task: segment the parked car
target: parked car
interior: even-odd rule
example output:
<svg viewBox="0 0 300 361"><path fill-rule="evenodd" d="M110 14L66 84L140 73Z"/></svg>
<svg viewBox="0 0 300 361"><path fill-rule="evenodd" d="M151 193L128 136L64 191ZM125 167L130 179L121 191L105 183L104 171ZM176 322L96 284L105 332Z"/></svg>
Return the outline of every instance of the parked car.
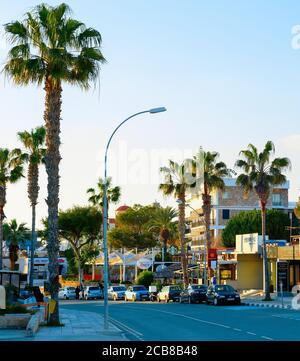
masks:
<svg viewBox="0 0 300 361"><path fill-rule="evenodd" d="M71 287L67 286L59 290L59 291L58 295L59 299L63 299L67 300L70 299L74 299L76 298L75 287Z"/></svg>
<svg viewBox="0 0 300 361"><path fill-rule="evenodd" d="M213 303L214 305L225 304L240 304L241 302L239 293L231 286L229 285L211 285L208 289L206 295L206 299L207 303Z"/></svg>
<svg viewBox="0 0 300 361"><path fill-rule="evenodd" d="M109 287L108 292L108 299L114 300L114 301L126 299L125 298L126 287L123 285L119 285L117 286L113 286Z"/></svg>
<svg viewBox="0 0 300 361"><path fill-rule="evenodd" d="M96 286L86 286L82 289L84 290L80 292L79 297L81 299L89 300L90 299L99 299L103 297L103 294L101 288Z"/></svg>
<svg viewBox="0 0 300 361"><path fill-rule="evenodd" d="M189 303L202 302L206 301L206 295L208 288L206 285L196 284L192 284L187 287L187 289L183 290L180 295L180 303L186 302Z"/></svg>
<svg viewBox="0 0 300 361"><path fill-rule="evenodd" d="M131 300L133 301L137 301L149 300L149 296L150 296L149 292L145 286L141 285L136 285L132 286L129 286L126 292L125 293L125 301Z"/></svg>
<svg viewBox="0 0 300 361"><path fill-rule="evenodd" d="M170 285L168 286L164 286L161 291L157 294L157 300L158 302L163 301L168 302L171 300L175 302L180 300L180 295L182 291L182 289L177 285Z"/></svg>

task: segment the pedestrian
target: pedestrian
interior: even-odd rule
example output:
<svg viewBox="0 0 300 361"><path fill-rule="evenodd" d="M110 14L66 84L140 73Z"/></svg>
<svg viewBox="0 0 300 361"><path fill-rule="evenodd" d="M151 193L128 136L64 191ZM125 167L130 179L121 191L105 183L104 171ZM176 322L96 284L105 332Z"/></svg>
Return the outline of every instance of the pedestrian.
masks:
<svg viewBox="0 0 300 361"><path fill-rule="evenodd" d="M77 286L75 290L76 298L78 301L79 297L80 289L78 285Z"/></svg>
<svg viewBox="0 0 300 361"><path fill-rule="evenodd" d="M84 299L84 288L82 283L81 282L80 288L81 294L81 298Z"/></svg>

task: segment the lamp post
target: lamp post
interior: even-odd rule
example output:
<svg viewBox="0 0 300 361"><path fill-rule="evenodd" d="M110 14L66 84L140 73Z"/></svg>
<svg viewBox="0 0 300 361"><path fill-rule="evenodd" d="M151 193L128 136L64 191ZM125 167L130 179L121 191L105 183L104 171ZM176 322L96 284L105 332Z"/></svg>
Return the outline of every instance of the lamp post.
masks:
<svg viewBox="0 0 300 361"><path fill-rule="evenodd" d="M206 252L207 242L205 242L204 253L204 284L207 284L207 269L206 256ZM193 207L186 203L186 205L185 206L190 208L191 209L200 217L201 217L201 213L200 215ZM179 199L176 200L176 201L178 204L182 204L182 201ZM207 241L206 239L205 241Z"/></svg>
<svg viewBox="0 0 300 361"><path fill-rule="evenodd" d="M108 149L112 139L114 135L121 126L126 122L132 118L142 114L147 113L154 114L166 111L166 107L159 107L148 110L142 111L134 114L127 118L118 125L113 132L110 137L106 146L104 164L104 186L103 209L103 241L104 263L104 330L108 330L108 258L107 235L107 223L108 219L107 208L107 159Z"/></svg>

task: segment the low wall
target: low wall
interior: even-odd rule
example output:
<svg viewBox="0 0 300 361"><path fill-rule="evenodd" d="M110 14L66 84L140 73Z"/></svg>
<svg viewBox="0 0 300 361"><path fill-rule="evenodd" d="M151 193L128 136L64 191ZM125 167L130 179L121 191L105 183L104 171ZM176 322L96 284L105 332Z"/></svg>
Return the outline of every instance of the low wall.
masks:
<svg viewBox="0 0 300 361"><path fill-rule="evenodd" d="M1 316L0 317L0 329L26 329L27 326L30 320L32 315L28 313L29 314L9 314Z"/></svg>

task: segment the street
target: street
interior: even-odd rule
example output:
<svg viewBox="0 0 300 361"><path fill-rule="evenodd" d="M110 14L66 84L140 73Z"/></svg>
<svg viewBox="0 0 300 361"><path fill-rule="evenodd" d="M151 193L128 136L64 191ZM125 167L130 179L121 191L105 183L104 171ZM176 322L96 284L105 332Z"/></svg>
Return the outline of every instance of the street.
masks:
<svg viewBox="0 0 300 361"><path fill-rule="evenodd" d="M300 341L300 312L296 311L249 306L215 306L203 304L193 304L165 303L110 301L109 306L109 313L116 326L124 331L130 340L158 341L266 341L270 340L279 341ZM99 301L61 301L61 307L68 309L99 313L103 313L103 300Z"/></svg>

